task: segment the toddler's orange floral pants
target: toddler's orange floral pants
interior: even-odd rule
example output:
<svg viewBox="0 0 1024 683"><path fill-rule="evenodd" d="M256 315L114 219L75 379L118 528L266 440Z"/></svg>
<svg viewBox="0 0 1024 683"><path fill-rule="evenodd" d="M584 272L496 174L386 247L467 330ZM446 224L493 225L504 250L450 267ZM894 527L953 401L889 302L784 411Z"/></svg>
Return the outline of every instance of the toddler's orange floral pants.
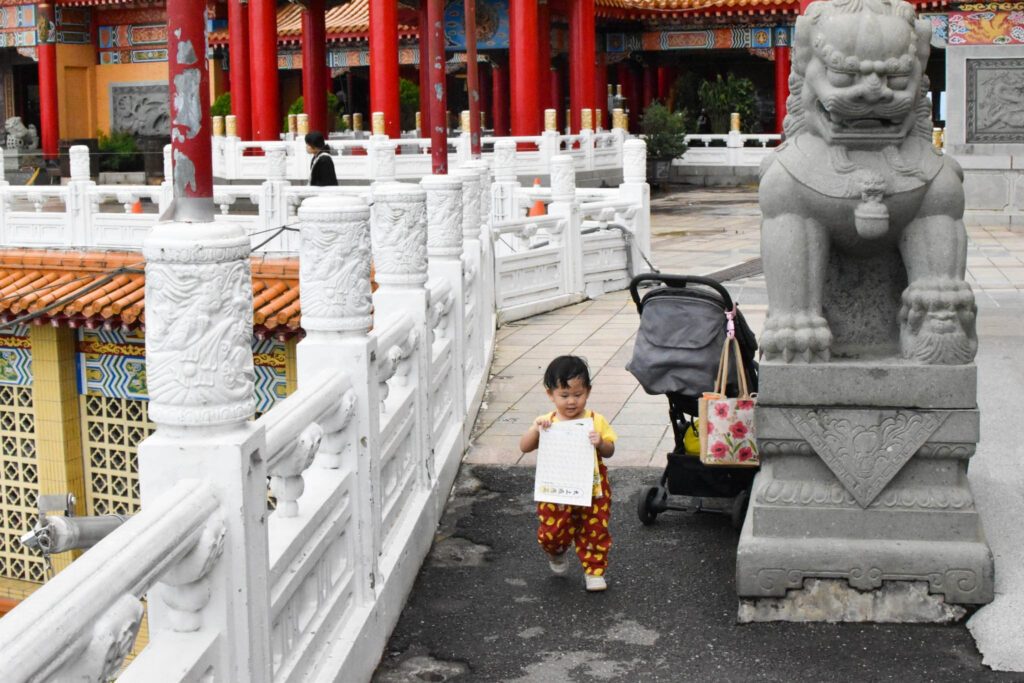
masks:
<svg viewBox="0 0 1024 683"><path fill-rule="evenodd" d="M539 525L537 534L538 542L546 553L553 555L562 554L572 542L586 574L602 576L606 571L608 554L612 541L609 529L611 502L611 492L604 464L600 466L600 477L603 497L594 499L590 507L545 503L538 503L537 510Z"/></svg>

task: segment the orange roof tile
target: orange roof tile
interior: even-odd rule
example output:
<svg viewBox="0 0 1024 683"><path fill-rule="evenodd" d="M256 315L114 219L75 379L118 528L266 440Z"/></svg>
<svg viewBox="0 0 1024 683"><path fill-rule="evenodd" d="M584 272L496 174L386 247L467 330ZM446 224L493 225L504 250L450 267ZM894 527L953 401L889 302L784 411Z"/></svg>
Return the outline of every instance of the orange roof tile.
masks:
<svg viewBox="0 0 1024 683"><path fill-rule="evenodd" d="M0 249L0 319L6 322L34 313L41 314L37 320L72 326L138 327L144 324L144 260L139 253L111 252L81 252L28 249ZM300 331L298 260L253 256L252 261L254 304L254 328L257 335L289 336Z"/></svg>

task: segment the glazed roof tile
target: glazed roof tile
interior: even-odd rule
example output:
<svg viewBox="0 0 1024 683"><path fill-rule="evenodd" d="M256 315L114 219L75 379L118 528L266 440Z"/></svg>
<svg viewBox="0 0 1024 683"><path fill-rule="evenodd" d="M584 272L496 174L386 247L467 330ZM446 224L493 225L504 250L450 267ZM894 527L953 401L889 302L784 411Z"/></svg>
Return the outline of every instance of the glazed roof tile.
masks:
<svg viewBox="0 0 1024 683"><path fill-rule="evenodd" d="M7 322L34 313L41 314L40 319L77 326L137 327L144 324L145 261L139 253L111 252L80 252L27 249L0 249L0 317ZM297 259L253 257L254 326L258 334L286 336L300 332L300 315Z"/></svg>

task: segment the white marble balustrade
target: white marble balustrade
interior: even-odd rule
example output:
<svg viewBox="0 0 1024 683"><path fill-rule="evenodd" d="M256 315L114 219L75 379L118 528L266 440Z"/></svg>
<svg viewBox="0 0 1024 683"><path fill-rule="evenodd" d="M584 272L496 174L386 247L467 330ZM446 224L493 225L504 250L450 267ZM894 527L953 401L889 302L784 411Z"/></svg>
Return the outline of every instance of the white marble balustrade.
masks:
<svg viewBox="0 0 1024 683"><path fill-rule="evenodd" d="M396 181L393 148L374 158L376 182L356 191L317 190L299 202L291 246L299 253L303 340L296 346L298 390L253 422L251 238L246 224L221 218L210 224L158 223L145 235L149 413L158 429L138 447L143 510L0 621L0 680L106 680L119 670L138 630L143 595L148 601L150 643L118 677L120 681L368 681L431 544L479 409L490 366L497 320L545 310L618 286L643 269L633 254L649 247L649 202L643 141L629 140L623 146L625 182L616 190L576 190L576 158L562 154L551 158L551 188L519 189L514 165L471 161L451 174L409 183ZM547 215L527 218L524 211L535 197L547 203ZM276 210L290 212L301 196L284 191ZM499 141L496 156L515 157L515 141ZM267 478L277 507L267 510ZM371 261L379 288L370 294Z"/></svg>

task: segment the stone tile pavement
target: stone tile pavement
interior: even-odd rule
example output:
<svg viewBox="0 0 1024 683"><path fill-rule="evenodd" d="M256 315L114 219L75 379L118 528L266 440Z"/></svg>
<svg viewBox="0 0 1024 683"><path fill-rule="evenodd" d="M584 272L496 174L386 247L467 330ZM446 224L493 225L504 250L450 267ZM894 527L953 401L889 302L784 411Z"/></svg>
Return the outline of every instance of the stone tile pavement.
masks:
<svg viewBox="0 0 1024 683"><path fill-rule="evenodd" d="M664 455L672 445L665 397L647 395L624 367L631 355L638 318L627 291L621 291L504 326L498 330L492 373L470 445L466 463L534 465L534 454L520 454L517 439L536 416L551 409L540 379L548 362L557 355L570 352L588 359L595 384L588 406L608 417L621 438L609 466L664 466ZM662 272L696 275L712 273L759 257L760 217L755 190L730 188L715 190L682 190L652 199L652 261ZM980 309L1024 302L1024 234L1001 227L969 227L968 278L974 288ZM728 283L728 288L754 330L760 334L767 307L764 278L760 275Z"/></svg>

